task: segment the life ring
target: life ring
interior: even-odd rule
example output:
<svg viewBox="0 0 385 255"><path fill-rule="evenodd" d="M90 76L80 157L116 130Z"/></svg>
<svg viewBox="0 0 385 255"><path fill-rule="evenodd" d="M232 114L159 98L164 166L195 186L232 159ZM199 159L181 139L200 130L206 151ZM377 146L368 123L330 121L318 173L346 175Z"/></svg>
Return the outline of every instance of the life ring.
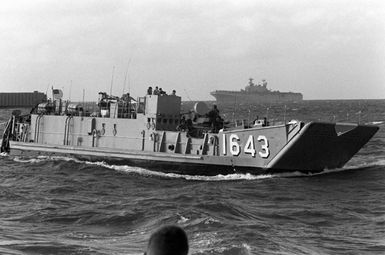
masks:
<svg viewBox="0 0 385 255"><path fill-rule="evenodd" d="M150 129L151 125L150 121L149 123L148 121L146 125L147 129Z"/></svg>

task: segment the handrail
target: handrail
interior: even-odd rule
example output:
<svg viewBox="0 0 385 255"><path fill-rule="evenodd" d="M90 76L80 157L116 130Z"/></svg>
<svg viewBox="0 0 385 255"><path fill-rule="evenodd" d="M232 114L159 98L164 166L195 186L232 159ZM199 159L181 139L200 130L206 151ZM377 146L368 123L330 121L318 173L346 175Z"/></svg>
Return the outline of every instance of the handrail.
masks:
<svg viewBox="0 0 385 255"><path fill-rule="evenodd" d="M63 126L65 126L64 133L63 145L68 145L69 131L69 127L70 121L72 118L72 116L68 116L65 121L65 125Z"/></svg>
<svg viewBox="0 0 385 255"><path fill-rule="evenodd" d="M10 150L9 140L10 136L10 126L13 124L11 123L13 120L13 115L8 122L3 134L1 144L0 152L7 152L7 154Z"/></svg>
<svg viewBox="0 0 385 255"><path fill-rule="evenodd" d="M35 125L35 129L34 140L37 144L38 142L40 130L40 124L41 118L44 116L42 115L38 115L36 119Z"/></svg>

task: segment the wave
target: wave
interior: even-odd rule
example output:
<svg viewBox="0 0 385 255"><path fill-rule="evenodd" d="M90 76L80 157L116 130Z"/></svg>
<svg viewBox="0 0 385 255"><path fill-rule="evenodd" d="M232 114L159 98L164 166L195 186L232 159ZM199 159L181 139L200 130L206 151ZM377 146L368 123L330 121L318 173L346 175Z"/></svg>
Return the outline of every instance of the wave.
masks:
<svg viewBox="0 0 385 255"><path fill-rule="evenodd" d="M385 166L385 159L380 159L376 161L375 166Z"/></svg>
<svg viewBox="0 0 385 255"><path fill-rule="evenodd" d="M195 250L193 254L199 255L204 254L230 254L247 255L252 254L251 250L251 246L246 243L237 244L237 245L233 244L231 245L227 244L223 244L227 241L223 240L217 238L216 232L214 235L204 235L200 236L198 233L198 237L203 238L200 240L196 241L192 244L200 248Z"/></svg>
<svg viewBox="0 0 385 255"><path fill-rule="evenodd" d="M12 159L16 162L25 163L37 163L51 161L63 161L79 163L83 163L85 162L71 157L59 156L40 156L28 158L24 157L17 157L17 156Z"/></svg>
<svg viewBox="0 0 385 255"><path fill-rule="evenodd" d="M223 175L221 174L213 176L193 175L188 175L173 173L169 173L154 171L143 168L133 166L121 165L110 165L105 162L91 162L87 161L84 163L88 164L97 165L105 168L112 169L117 171L129 173L133 173L146 176L154 176L163 178L182 179L190 181L225 181L254 180L258 180L278 178L303 177L308 177L334 173L372 167L379 166L385 166L385 159L382 159L370 164L364 164L348 167L333 169L326 169L320 172L316 173L306 173L298 171L278 173L274 173L254 175L249 173L238 173Z"/></svg>
<svg viewBox="0 0 385 255"><path fill-rule="evenodd" d="M52 161L70 161L81 164L93 165L115 170L120 172L133 173L145 176L151 176L165 178L179 179L183 179L191 181L223 181L246 180L252 180L267 179L281 176L279 174L267 174L255 175L247 173L245 174L232 174L224 175L220 174L215 176L191 175L186 175L173 173L169 173L154 171L139 167L124 165L110 165L103 161L92 162L90 161L82 161L74 158L61 156L39 156L32 158L25 158L15 157L13 160L17 162L24 163L36 163Z"/></svg>
<svg viewBox="0 0 385 255"><path fill-rule="evenodd" d="M385 123L385 121L373 121L371 122L366 123L368 124L377 125L381 125Z"/></svg>
<svg viewBox="0 0 385 255"><path fill-rule="evenodd" d="M254 180L261 179L272 178L273 175L268 174L254 175L248 173L244 174L233 174L223 175L221 174L213 176L193 175L188 175L172 173L168 173L149 170L144 168L137 167L124 165L110 165L104 162L84 162L87 164L97 165L106 168L128 173L133 173L146 176L152 176L164 178L183 179L191 181L223 181L246 180Z"/></svg>
<svg viewBox="0 0 385 255"><path fill-rule="evenodd" d="M9 154L5 152L1 152L0 155L2 157L8 157L9 155Z"/></svg>
<svg viewBox="0 0 385 255"><path fill-rule="evenodd" d="M102 161L92 162L79 160L75 158L62 156L39 156L35 158L25 158L15 157L13 161L24 163L38 163L46 161L63 161L81 164L93 165L117 171L145 176L149 176L173 179L183 179L189 181L209 181L213 182L220 181L232 181L249 180L247 181L279 178L302 177L308 177L354 170L379 166L385 166L385 159L380 159L370 164L366 163L357 165L334 169L326 169L320 172L314 173L297 171L277 173L268 173L255 175L248 173L236 173L223 175L221 174L213 176L195 175L189 175L173 173L160 172L134 166L122 165L112 165Z"/></svg>
<svg viewBox="0 0 385 255"><path fill-rule="evenodd" d="M352 166L346 166L342 168L330 169L326 169L318 173L310 173L304 175L306 176L315 176L327 174L342 172L363 169L371 168L379 166L385 166L385 159L378 159L377 161L370 163L364 163Z"/></svg>

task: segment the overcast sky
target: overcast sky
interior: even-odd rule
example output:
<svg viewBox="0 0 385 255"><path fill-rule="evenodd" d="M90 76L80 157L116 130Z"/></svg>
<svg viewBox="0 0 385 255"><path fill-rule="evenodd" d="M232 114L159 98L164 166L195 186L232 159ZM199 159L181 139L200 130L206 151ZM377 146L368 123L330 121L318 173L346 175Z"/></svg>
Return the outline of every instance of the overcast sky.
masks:
<svg viewBox="0 0 385 255"><path fill-rule="evenodd" d="M45 92L52 86L64 89L65 97L80 101L84 88L86 92L86 100L96 100L98 91L110 91L113 69L114 75L112 90L115 95L130 91L133 96L143 96L147 87L157 85L168 91L174 89L186 100L213 99L208 93L216 89L237 90L243 88L252 76L256 81L266 79L271 90L302 92L305 99L385 99L385 0L369 1L339 0L323 1L298 0L292 1L241 0L227 1L219 0L185 1L179 0L155 1L139 0L106 1L64 0L30 1L2 0L0 7L0 92L37 90Z"/></svg>

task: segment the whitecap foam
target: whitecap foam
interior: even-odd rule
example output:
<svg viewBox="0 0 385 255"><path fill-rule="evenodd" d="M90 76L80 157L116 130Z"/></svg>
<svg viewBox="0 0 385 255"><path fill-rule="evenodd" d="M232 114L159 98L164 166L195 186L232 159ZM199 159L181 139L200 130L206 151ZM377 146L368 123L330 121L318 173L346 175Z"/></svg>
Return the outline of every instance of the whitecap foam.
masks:
<svg viewBox="0 0 385 255"><path fill-rule="evenodd" d="M380 166L385 166L385 159L383 158L376 158L378 159L374 159L370 162L363 162L359 164L345 166L344 168L341 169L352 170L352 169L354 170L362 168L366 168Z"/></svg>
<svg viewBox="0 0 385 255"><path fill-rule="evenodd" d="M385 166L385 159L381 159L377 160L374 164L375 165L381 166Z"/></svg>
<svg viewBox="0 0 385 255"><path fill-rule="evenodd" d="M181 224L185 223L190 220L189 218L185 217L182 215L178 213L177 214L179 218L180 219L176 222L179 224Z"/></svg>
<svg viewBox="0 0 385 255"><path fill-rule="evenodd" d="M371 122L366 123L369 124L376 125L380 125L384 124L384 121L373 121Z"/></svg>
<svg viewBox="0 0 385 255"><path fill-rule="evenodd" d="M340 172L347 171L356 170L365 167L365 168L373 166L381 165L385 165L385 159L374 162L375 163L370 164L363 164L355 166L332 169L324 169L323 171L315 173L296 171L276 173L260 174L256 175L248 173L236 173L224 175L221 174L213 176L195 175L191 175L172 173L168 173L150 170L138 167L123 165L110 165L104 162L86 162L89 164L93 164L97 165L118 171L129 173L133 173L141 175L150 176L154 176L163 178L182 179L189 181L223 181L258 180L278 178L303 177L308 177Z"/></svg>
<svg viewBox="0 0 385 255"><path fill-rule="evenodd" d="M62 156L48 156L40 155L40 156L28 158L20 157L17 156L13 158L14 161L24 163L38 163L46 161L70 161L80 163L85 163L82 161L78 160L74 158Z"/></svg>
<svg viewBox="0 0 385 255"><path fill-rule="evenodd" d="M255 175L248 173L238 173L223 175L221 174L213 176L195 175L189 175L173 173L168 173L157 171L155 171L139 167L124 165L111 165L103 161L82 161L74 158L62 156L38 156L34 158L27 158L15 157L13 161L24 163L38 163L46 161L70 161L84 164L93 165L128 173L133 173L145 176L152 176L164 178L181 179L192 181L225 181L248 180L253 180L268 179L278 177L282 177L282 174L265 174ZM290 172L290 177L292 174Z"/></svg>
<svg viewBox="0 0 385 255"><path fill-rule="evenodd" d="M300 171L296 171L279 173L268 173L255 175L250 173L219 174L214 176L196 175L192 175L173 173L168 173L159 171L155 171L135 166L121 165L111 165L103 161L97 161L95 162L79 160L75 158L62 156L38 156L35 158L25 158L15 157L13 161L25 163L38 163L46 161L69 161L78 163L98 166L126 173L132 173L144 176L150 176L163 178L182 179L189 181L223 181L258 180L278 178L301 177L308 177L352 170L356 170L364 167L379 166L377 165L385 166L385 159L381 159L370 164L365 163L358 165L334 169L326 169L317 173L305 173Z"/></svg>
<svg viewBox="0 0 385 255"><path fill-rule="evenodd" d="M257 175L253 175L248 173L244 174L237 174L239 173L224 175L221 174L213 176L193 175L188 175L173 173L169 173L154 171L138 167L129 166L123 165L122 166L118 165L109 165L104 162L97 162L93 163L89 162L88 164L94 164L119 171L130 173L134 173L147 176L155 176L163 178L182 179L193 181L224 181L247 180L256 180L261 179L274 178L276 175L265 174Z"/></svg>
<svg viewBox="0 0 385 255"><path fill-rule="evenodd" d="M307 176L317 176L327 174L342 172L349 171L357 170L362 168L366 168L381 165L385 165L385 160L381 160L374 163L368 164L363 164L352 166L345 167L341 168L329 169L324 169L323 171L315 173L299 173L298 177L302 176L306 177Z"/></svg>
<svg viewBox="0 0 385 255"><path fill-rule="evenodd" d="M215 232L213 236L204 236L205 239L200 240L193 243L193 245L199 247L198 252L201 253L206 254L213 253L226 254L230 254L247 255L252 254L251 251L251 246L245 243L239 244L235 244L223 245L224 240L217 235Z"/></svg>
<svg viewBox="0 0 385 255"><path fill-rule="evenodd" d="M28 158L14 157L13 161L24 163L29 163L33 164L42 162L47 161L70 161L85 164L98 166L118 171L129 173L133 173L145 176L151 176L164 178L179 179L184 179L190 181L226 181L249 180L254 180L269 179L278 177L289 177L298 176L302 175L298 172L291 173L265 174L255 175L248 173L237 173L229 174L225 175L221 174L213 176L195 175L189 175L173 173L168 173L150 170L144 168L132 166L124 165L111 165L103 161L82 161L74 158L61 156L38 156L33 158Z"/></svg>
<svg viewBox="0 0 385 255"><path fill-rule="evenodd" d="M46 159L36 158L25 158L15 157L12 159L16 162L23 163L33 163L31 164L38 163L43 161L47 161Z"/></svg>

